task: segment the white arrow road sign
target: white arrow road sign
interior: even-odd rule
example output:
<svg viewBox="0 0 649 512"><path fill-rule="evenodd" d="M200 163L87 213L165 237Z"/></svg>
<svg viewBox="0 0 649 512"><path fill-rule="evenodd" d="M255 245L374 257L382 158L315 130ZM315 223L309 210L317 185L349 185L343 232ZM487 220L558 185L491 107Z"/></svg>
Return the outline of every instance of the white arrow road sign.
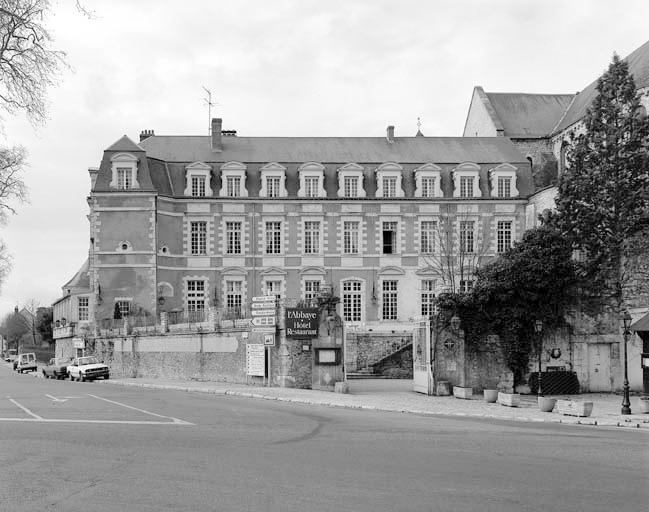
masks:
<svg viewBox="0 0 649 512"><path fill-rule="evenodd" d="M53 396L49 394L44 395L51 399L55 402L65 402L69 399L76 398L80 398L78 397L64 397L58 398Z"/></svg>
<svg viewBox="0 0 649 512"><path fill-rule="evenodd" d="M265 316L263 317L256 317L252 318L251 323L254 326L275 326L276 324L276 320L275 316Z"/></svg>
<svg viewBox="0 0 649 512"><path fill-rule="evenodd" d="M264 309L262 310L252 310L251 313L253 317L264 316L274 316L275 314L275 310L271 309Z"/></svg>

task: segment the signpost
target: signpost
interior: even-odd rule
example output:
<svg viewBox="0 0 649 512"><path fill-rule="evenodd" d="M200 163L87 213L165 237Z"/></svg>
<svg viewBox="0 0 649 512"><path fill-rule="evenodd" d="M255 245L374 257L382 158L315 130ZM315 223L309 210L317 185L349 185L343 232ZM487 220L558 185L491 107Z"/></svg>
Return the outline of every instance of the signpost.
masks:
<svg viewBox="0 0 649 512"><path fill-rule="evenodd" d="M264 376L264 371L265 363L264 358L265 350L264 345L258 344L246 344L246 359L247 375L256 376Z"/></svg>
<svg viewBox="0 0 649 512"><path fill-rule="evenodd" d="M265 334L264 337L264 345L267 346L274 346L275 344L275 334L273 333L271 334Z"/></svg>
<svg viewBox="0 0 649 512"><path fill-rule="evenodd" d="M286 337L298 339L313 338L317 337L319 323L318 312L318 308L305 308L286 308L286 316L285 320L286 330Z"/></svg>
<svg viewBox="0 0 649 512"><path fill-rule="evenodd" d="M252 297L251 308L251 318L252 332L260 332L264 333L264 345L257 345L266 349L268 365L267 373L268 377L267 385L270 387L271 383L271 347L275 345L275 333L277 325L276 308L276 295L264 295L262 296L256 296ZM263 368L263 358L261 375L264 375Z"/></svg>
<svg viewBox="0 0 649 512"><path fill-rule="evenodd" d="M251 309L251 314L253 317L262 316L275 316L275 310L273 309L256 309L258 310L253 309L252 311Z"/></svg>

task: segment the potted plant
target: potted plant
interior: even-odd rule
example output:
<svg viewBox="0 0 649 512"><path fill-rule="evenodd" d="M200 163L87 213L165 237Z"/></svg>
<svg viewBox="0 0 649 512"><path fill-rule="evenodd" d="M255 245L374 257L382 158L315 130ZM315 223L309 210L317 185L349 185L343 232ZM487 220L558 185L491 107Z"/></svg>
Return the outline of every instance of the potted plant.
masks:
<svg viewBox="0 0 649 512"><path fill-rule="evenodd" d="M646 414L649 413L649 396L643 396L639 398L639 409L640 413Z"/></svg>
<svg viewBox="0 0 649 512"><path fill-rule="evenodd" d="M484 398L485 402L489 403L493 403L497 402L498 398L498 390L496 389L484 389L483 394L484 392Z"/></svg>
<svg viewBox="0 0 649 512"><path fill-rule="evenodd" d="M542 396L538 396L538 405L541 412L552 412L554 408L556 403L556 399Z"/></svg>

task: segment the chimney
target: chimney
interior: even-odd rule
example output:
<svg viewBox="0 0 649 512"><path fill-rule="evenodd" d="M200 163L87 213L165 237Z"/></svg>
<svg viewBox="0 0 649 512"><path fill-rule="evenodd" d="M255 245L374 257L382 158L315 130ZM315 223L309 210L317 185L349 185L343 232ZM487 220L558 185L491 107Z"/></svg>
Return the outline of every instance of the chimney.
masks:
<svg viewBox="0 0 649 512"><path fill-rule="evenodd" d="M391 143L395 142L394 141L394 127L393 125L389 125L387 128L387 133L386 137L388 142Z"/></svg>
<svg viewBox="0 0 649 512"><path fill-rule="evenodd" d="M139 141L141 142L150 137L155 135L154 130L142 130L142 131L140 134Z"/></svg>
<svg viewBox="0 0 649 512"><path fill-rule="evenodd" d="M99 169L94 167L89 167L88 170L90 176L91 182L91 190L93 190L96 182Z"/></svg>
<svg viewBox="0 0 649 512"><path fill-rule="evenodd" d="M222 132L222 118L212 118L211 131L211 143L212 151L218 152L222 152L222 138L221 140Z"/></svg>

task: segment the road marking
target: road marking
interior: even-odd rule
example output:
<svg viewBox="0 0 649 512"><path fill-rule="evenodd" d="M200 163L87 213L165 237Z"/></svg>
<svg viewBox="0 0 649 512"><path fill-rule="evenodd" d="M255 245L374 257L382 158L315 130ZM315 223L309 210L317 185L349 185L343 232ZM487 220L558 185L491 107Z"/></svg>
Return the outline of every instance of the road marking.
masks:
<svg viewBox="0 0 649 512"><path fill-rule="evenodd" d="M17 402L17 401L8 397L6 397L10 399L8 400L13 403L20 408L25 412L34 418L38 420L43 420L43 418L30 411L30 410L25 407Z"/></svg>
<svg viewBox="0 0 649 512"><path fill-rule="evenodd" d="M174 423L181 424L192 424L180 419L151 412L132 406L115 401L105 398L97 396L92 394L87 395L107 402L127 408L138 411L142 413L150 415L156 417L173 420Z"/></svg>
<svg viewBox="0 0 649 512"><path fill-rule="evenodd" d="M62 398L60 399L48 394L45 395L45 396L51 399L55 402L66 402L67 400L67 398Z"/></svg>
<svg viewBox="0 0 649 512"><path fill-rule="evenodd" d="M97 424L117 424L140 425L157 425L182 426L195 425L192 423L181 420L171 422L155 421L114 420L95 420L73 419L52 419L38 418L0 418L0 422L5 421L44 423L74 423Z"/></svg>

